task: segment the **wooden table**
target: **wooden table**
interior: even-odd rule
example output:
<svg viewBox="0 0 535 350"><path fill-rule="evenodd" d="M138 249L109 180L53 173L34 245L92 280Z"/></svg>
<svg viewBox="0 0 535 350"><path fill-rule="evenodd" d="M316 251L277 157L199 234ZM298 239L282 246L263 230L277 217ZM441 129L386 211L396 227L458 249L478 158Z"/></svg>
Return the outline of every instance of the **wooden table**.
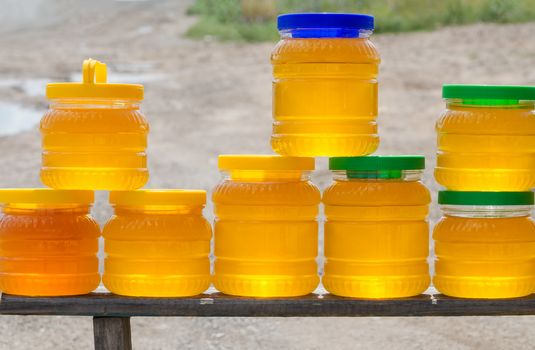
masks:
<svg viewBox="0 0 535 350"><path fill-rule="evenodd" d="M159 316L236 317L341 317L392 316L402 317L411 316L489 316L512 315L535 315L535 295L523 298L502 300L460 299L447 297L430 290L420 296L402 299L380 300L372 300L341 298L326 294L312 294L306 297L261 299L233 297L215 293L211 293L189 298L144 298L122 297L107 293L99 292L83 296L65 297L22 297L3 294L0 301L0 315L48 315L93 316L95 348L99 350L124 349L131 349L130 317L141 316Z"/></svg>

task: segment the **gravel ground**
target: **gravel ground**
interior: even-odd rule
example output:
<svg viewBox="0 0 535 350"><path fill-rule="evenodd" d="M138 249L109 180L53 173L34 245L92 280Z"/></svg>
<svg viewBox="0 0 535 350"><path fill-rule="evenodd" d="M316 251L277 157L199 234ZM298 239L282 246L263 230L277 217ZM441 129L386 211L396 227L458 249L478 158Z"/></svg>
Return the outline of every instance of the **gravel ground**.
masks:
<svg viewBox="0 0 535 350"><path fill-rule="evenodd" d="M269 138L271 130L271 73L268 59L273 43L255 44L217 43L212 40L193 41L182 38L183 33L195 19L184 15L188 1L93 1L73 6L73 1L63 0L3 0L0 16L0 104L13 103L30 108L37 115L43 114L47 104L43 94L45 81L65 81L79 72L83 58L94 57L109 64L111 80L144 83L146 88L145 112L152 125L149 150L151 177L149 187L211 188L218 180L217 155L221 153L270 153ZM535 23L517 25L477 25L448 28L431 32L379 35L373 37L383 57L380 79L380 154L421 153L428 157L427 185L434 190L438 189L432 178L435 142L434 123L444 106L439 93L443 83L535 84L535 39ZM132 320L134 347L138 349L252 349L263 348L308 349L364 349L385 347L400 349L530 349L535 342L532 317L467 317L463 318L328 318L324 319L180 318L136 318ZM13 350L30 348L51 349L90 349L93 344L90 318L62 317L22 317L2 316L0 320L0 348ZM0 187L39 186L38 173L40 159L38 130L34 128L15 135L0 137L3 169L0 173ZM95 216L103 222L110 213L103 194L99 196ZM324 158L314 179L322 187L330 182ZM430 221L435 221L439 213L434 205ZM211 206L205 212L211 218Z"/></svg>

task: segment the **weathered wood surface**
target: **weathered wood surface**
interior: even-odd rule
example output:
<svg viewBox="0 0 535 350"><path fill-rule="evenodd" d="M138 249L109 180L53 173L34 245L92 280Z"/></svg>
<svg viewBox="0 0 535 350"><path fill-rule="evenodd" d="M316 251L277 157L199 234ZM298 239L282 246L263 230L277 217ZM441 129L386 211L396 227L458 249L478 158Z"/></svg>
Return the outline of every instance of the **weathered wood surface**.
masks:
<svg viewBox="0 0 535 350"><path fill-rule="evenodd" d="M93 317L94 339L94 346L95 350L132 350L130 319L127 317Z"/></svg>
<svg viewBox="0 0 535 350"><path fill-rule="evenodd" d="M67 297L22 297L3 294L0 303L0 314L35 315L73 315L109 317L160 316L238 317L293 317L304 316L313 317L336 316L348 317L367 316L422 316L535 315L535 296L504 300L457 299L440 295L426 294L410 298L390 300L372 300L343 298L327 295L312 294L307 297L262 299L233 297L215 293L188 298L144 298L122 297L107 293L93 293L85 296Z"/></svg>

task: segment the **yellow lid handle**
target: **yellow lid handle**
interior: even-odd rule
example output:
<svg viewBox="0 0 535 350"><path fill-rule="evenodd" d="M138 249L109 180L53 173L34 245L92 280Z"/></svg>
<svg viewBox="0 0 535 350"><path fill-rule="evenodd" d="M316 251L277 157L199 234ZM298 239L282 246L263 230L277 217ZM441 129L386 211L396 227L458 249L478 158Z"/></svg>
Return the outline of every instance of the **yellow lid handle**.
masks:
<svg viewBox="0 0 535 350"><path fill-rule="evenodd" d="M88 84L103 83L107 83L107 69L106 64L90 58L83 61L83 73L82 71L83 79L83 83Z"/></svg>

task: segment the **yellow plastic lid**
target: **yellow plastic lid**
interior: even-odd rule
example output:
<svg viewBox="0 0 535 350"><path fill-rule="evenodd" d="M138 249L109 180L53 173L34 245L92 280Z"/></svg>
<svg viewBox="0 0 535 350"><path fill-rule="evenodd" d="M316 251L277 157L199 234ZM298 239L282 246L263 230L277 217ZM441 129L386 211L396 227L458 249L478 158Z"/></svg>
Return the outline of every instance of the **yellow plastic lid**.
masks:
<svg viewBox="0 0 535 350"><path fill-rule="evenodd" d="M82 72L83 82L71 82L51 83L47 84L46 94L49 99L59 99L64 98L68 99L85 98L108 99L143 100L144 92L143 85L137 84L113 84L107 83L107 68L105 64L93 59L88 59L83 62Z"/></svg>
<svg viewBox="0 0 535 350"><path fill-rule="evenodd" d="M202 205L206 204L206 191L202 190L165 189L151 189L147 190L125 191L111 191L109 200L111 204L127 206L144 205Z"/></svg>
<svg viewBox="0 0 535 350"><path fill-rule="evenodd" d="M289 157L274 155L220 155L218 159L218 166L220 170L301 170L303 171L315 169L315 161L313 157Z"/></svg>
<svg viewBox="0 0 535 350"><path fill-rule="evenodd" d="M94 191L74 190L57 190L42 188L10 188L8 189L0 189L0 203L5 203L9 204L14 203L37 204L72 204L91 205L94 201Z"/></svg>

